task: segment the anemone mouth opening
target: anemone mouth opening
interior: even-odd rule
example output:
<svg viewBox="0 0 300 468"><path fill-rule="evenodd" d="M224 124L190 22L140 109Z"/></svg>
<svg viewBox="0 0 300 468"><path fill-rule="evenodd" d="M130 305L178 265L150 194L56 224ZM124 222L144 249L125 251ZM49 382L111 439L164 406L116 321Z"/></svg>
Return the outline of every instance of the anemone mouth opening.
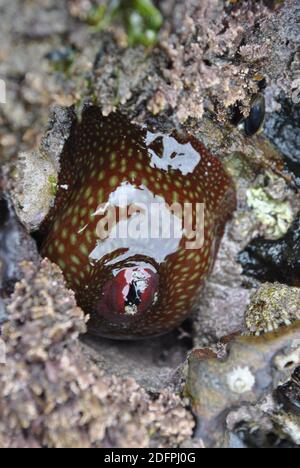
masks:
<svg viewBox="0 0 300 468"><path fill-rule="evenodd" d="M116 332L108 333L102 332L100 338L98 330L94 334L91 326L89 334L82 337L82 341L87 347L87 351L92 357L95 362L109 362L109 373L132 377L149 390L155 392L168 385L172 385L176 378L176 372L185 361L189 351L193 348L192 327L192 322L189 318L178 328L168 333L147 337L127 334L121 335ZM130 330L131 326L146 314L150 314L153 309L159 301L160 282L159 271L153 264L144 258L130 262L127 267L114 271L111 277L104 285L98 312L99 317L112 324L118 329L122 328Z"/></svg>
<svg viewBox="0 0 300 468"><path fill-rule="evenodd" d="M149 266L137 266L133 267L124 268L114 273L111 279L106 282L102 289L102 295L98 309L98 315L113 323L125 323L137 319L142 315L150 313L157 300L159 285L159 273Z"/></svg>
<svg viewBox="0 0 300 468"><path fill-rule="evenodd" d="M127 296L125 300L125 309L128 308L138 308L142 302L141 295L142 297L142 293L136 281L132 281L129 286L129 291Z"/></svg>

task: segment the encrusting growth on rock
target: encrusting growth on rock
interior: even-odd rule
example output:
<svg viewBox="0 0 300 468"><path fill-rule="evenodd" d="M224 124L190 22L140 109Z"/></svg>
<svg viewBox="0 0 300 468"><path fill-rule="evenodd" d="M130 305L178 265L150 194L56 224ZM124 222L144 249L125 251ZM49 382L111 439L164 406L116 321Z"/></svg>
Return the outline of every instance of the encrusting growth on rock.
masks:
<svg viewBox="0 0 300 468"><path fill-rule="evenodd" d="M287 326L300 319L300 289L290 287L277 283L264 283L261 287L253 296L252 301L246 312L245 318L246 330L246 334L258 335L277 330L281 326Z"/></svg>
<svg viewBox="0 0 300 468"><path fill-rule="evenodd" d="M184 407L180 399L167 390L162 391L157 399L153 398L132 379L107 376L100 368L91 363L82 350L78 337L86 328L84 314L76 305L73 293L66 290L62 275L58 267L45 260L38 268L31 263L23 263L24 280L17 284L9 306L10 321L4 328L4 340L6 344L6 366L0 367L0 447L33 448L45 447L54 448L93 448L110 446L115 447L177 447L191 437L194 424L192 416Z"/></svg>

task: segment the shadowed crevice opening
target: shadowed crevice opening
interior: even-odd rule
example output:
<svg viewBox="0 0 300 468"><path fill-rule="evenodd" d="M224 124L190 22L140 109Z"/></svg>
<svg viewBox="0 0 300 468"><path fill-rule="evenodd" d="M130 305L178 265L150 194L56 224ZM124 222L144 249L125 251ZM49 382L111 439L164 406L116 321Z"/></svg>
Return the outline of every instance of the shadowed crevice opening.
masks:
<svg viewBox="0 0 300 468"><path fill-rule="evenodd" d="M111 374L115 374L121 376L134 378L143 386L149 390L155 392L167 386L177 384L176 371L185 361L189 352L193 346L191 330L192 326L191 318L184 322L180 328L170 333L160 337L135 341L126 341L114 340L87 335L82 337L82 342L87 346L87 352L90 353L93 360L105 365L107 371Z"/></svg>

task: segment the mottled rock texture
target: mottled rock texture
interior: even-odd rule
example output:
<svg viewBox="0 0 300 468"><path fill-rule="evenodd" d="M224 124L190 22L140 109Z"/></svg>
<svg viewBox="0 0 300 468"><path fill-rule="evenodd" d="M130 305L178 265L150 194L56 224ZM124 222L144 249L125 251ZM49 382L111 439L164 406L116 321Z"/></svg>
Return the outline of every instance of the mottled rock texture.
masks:
<svg viewBox="0 0 300 468"><path fill-rule="evenodd" d="M10 321L4 328L3 332L7 350L5 366L0 367L0 447L89 447L167 447L178 446L191 437L194 424L192 416L184 407L179 397L166 390L153 398L132 379L121 379L113 376L108 377L84 355L77 336L85 331L85 321L83 313L76 305L73 293L65 289L63 278L58 268L47 261L43 261L39 269L30 263L23 263L24 277L17 287L8 307Z"/></svg>

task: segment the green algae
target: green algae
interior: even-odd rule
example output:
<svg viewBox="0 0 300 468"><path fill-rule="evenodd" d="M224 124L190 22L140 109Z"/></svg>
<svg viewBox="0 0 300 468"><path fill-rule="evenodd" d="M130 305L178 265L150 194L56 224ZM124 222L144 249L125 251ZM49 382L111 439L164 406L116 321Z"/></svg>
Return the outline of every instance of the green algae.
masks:
<svg viewBox="0 0 300 468"><path fill-rule="evenodd" d="M96 31L103 30L110 26L114 21L121 20L125 28L127 34L129 46L143 45L149 47L155 45L158 33L163 23L163 18L160 12L154 5L151 0L111 0L105 5L101 4L92 8L88 16L88 23L95 28Z"/></svg>

